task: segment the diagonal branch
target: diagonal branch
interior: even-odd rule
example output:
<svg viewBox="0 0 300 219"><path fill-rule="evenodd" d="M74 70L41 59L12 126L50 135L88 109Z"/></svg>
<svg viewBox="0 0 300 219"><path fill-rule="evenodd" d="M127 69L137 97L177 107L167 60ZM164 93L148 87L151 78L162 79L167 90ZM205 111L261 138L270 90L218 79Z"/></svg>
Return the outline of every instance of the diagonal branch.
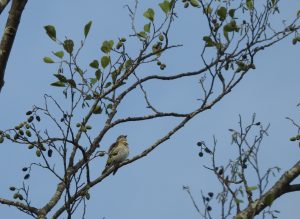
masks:
<svg viewBox="0 0 300 219"><path fill-rule="evenodd" d="M248 207L239 213L233 218L236 219L251 219L256 215L257 215L262 212L265 208L271 205L273 201L274 201L282 195L291 192L300 190L300 184L290 185L291 182L297 178L300 174L300 161L298 161L295 165L283 174L280 179L276 182L274 186L267 191L263 196L255 201Z"/></svg>
<svg viewBox="0 0 300 219"><path fill-rule="evenodd" d="M4 85L4 76L7 63L14 41L20 21L22 13L27 2L27 0L13 0L7 21L0 45L0 92L2 91L1 90ZM0 7L0 14L1 12L1 5Z"/></svg>
<svg viewBox="0 0 300 219"><path fill-rule="evenodd" d="M0 13L1 15L3 11L9 3L11 1L9 0L0 0Z"/></svg>

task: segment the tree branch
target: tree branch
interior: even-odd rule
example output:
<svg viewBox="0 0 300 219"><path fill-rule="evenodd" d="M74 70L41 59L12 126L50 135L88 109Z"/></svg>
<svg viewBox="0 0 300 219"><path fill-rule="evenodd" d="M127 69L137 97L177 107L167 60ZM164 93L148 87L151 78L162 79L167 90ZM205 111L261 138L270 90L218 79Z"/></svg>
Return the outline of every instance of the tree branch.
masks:
<svg viewBox="0 0 300 219"><path fill-rule="evenodd" d="M4 85L4 76L7 63L14 41L20 21L22 13L27 2L27 0L13 0L5 28L0 45L0 92L2 91L1 90ZM0 7L0 13L1 11L1 5Z"/></svg>
<svg viewBox="0 0 300 219"><path fill-rule="evenodd" d="M38 213L38 209L34 207L29 206L22 203L8 200L1 198L0 199L0 203L6 205L10 206L14 206L23 210L26 211L36 214Z"/></svg>
<svg viewBox="0 0 300 219"><path fill-rule="evenodd" d="M263 196L255 201L249 206L245 209L237 214L234 218L235 219L251 219L256 215L257 215L262 212L265 208L271 205L273 201L274 201L282 195L291 192L300 190L300 186L299 184L291 185L289 184L300 175L300 161L298 161L292 168L285 172L272 188L267 191Z"/></svg>
<svg viewBox="0 0 300 219"><path fill-rule="evenodd" d="M3 11L9 3L11 1L9 0L0 0L0 13L1 15Z"/></svg>

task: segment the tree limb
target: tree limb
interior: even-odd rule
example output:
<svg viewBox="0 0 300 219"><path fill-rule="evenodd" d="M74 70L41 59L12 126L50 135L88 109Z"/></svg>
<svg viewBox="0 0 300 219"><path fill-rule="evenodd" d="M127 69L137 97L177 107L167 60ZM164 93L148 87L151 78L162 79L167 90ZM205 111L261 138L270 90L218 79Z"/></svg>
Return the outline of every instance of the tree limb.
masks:
<svg viewBox="0 0 300 219"><path fill-rule="evenodd" d="M38 210L37 208L26 205L20 202L7 200L2 198L0 198L0 203L5 205L14 206L23 210L31 212L35 214L37 214Z"/></svg>
<svg viewBox="0 0 300 219"><path fill-rule="evenodd" d="M0 0L0 13L1 15L3 11L8 4L9 4L10 0Z"/></svg>
<svg viewBox="0 0 300 219"><path fill-rule="evenodd" d="M235 219L251 219L256 215L257 215L262 212L265 208L271 205L273 201L274 201L282 195L291 192L295 191L299 191L300 187L299 183L295 185L290 185L290 183L300 175L300 161L298 161L292 168L285 172L272 188L267 191L263 196L255 201L249 206L245 209L237 214L234 218Z"/></svg>
<svg viewBox="0 0 300 219"><path fill-rule="evenodd" d="M1 90L4 85L4 76L7 63L14 41L20 21L22 13L27 2L27 0L13 0L12 4L6 24L5 28L0 45L0 92L2 91ZM0 14L2 11L1 12L2 6L2 4L0 7Z"/></svg>

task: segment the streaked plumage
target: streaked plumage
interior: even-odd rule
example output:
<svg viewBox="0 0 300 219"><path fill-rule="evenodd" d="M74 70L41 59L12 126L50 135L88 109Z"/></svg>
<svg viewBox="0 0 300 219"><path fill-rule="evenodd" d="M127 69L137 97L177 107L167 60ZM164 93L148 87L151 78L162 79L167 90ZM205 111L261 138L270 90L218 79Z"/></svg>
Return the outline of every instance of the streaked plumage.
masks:
<svg viewBox="0 0 300 219"><path fill-rule="evenodd" d="M127 136L125 135L121 135L117 138L116 142L111 145L108 151L108 156L109 156L104 170L103 170L102 174L104 173L111 168L114 167L115 169L113 173L113 175L117 172L118 168L118 165L122 162L127 158L129 154L129 150L127 140Z"/></svg>

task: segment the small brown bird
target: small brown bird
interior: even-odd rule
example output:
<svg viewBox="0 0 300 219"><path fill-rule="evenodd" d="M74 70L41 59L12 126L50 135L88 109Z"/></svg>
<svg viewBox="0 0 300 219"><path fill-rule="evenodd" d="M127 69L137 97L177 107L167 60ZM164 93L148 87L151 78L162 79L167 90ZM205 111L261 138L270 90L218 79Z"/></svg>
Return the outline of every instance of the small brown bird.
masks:
<svg viewBox="0 0 300 219"><path fill-rule="evenodd" d="M114 167L115 168L113 174L114 176L116 172L117 172L119 164L124 161L128 157L129 153L129 150L127 140L127 136L125 135L121 135L117 138L116 142L111 145L108 151L108 159L105 168L102 173L103 174L112 167Z"/></svg>

